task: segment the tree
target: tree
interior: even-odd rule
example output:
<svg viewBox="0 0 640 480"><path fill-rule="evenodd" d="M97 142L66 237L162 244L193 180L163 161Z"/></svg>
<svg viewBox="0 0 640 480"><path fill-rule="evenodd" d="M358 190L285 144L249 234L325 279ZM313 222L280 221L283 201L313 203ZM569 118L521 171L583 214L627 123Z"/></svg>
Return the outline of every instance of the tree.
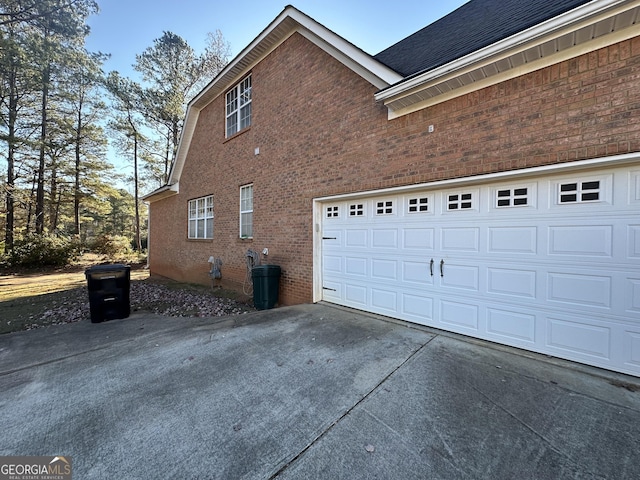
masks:
<svg viewBox="0 0 640 480"><path fill-rule="evenodd" d="M37 183L35 213L35 227L37 234L42 234L44 230L44 217L45 205L44 192L46 156L49 141L48 132L49 123L48 114L50 90L56 71L56 67L60 67L66 54L74 51L84 43L84 38L89 33L86 24L86 19L90 14L98 11L97 4L92 0L78 0L71 4L63 0L39 0L36 12L46 12L46 15L35 16L34 25L41 35L40 41L35 49L41 68L40 72L41 92L41 106L40 139L37 172Z"/></svg>
<svg viewBox="0 0 640 480"><path fill-rule="evenodd" d="M145 141L145 137L142 133L143 119L140 115L141 108L142 90L137 83L122 77L116 72L111 72L107 78L106 85L114 100L115 118L110 124L113 131L120 136L120 141L116 143L117 149L125 154L132 154L134 170L135 225L135 247L138 252L142 250L139 205L138 199L139 195L138 153L140 144Z"/></svg>
<svg viewBox="0 0 640 480"><path fill-rule="evenodd" d="M28 182L34 177L35 209L28 196L24 197L28 204L23 206L28 210L26 229L31 218L35 217L36 233L42 233L45 228L45 212L49 212L50 227L56 226L65 187L58 189L61 172L65 171L70 138L60 115L64 97L61 87L69 66L67 60L83 49L84 39L88 31L85 18L98 11L95 0L0 0L0 96L1 140L6 142L7 178L5 192L7 219L5 227L5 247L10 250L13 246L15 223L16 193L28 191L17 187L17 181ZM44 186L48 178L50 186L48 210Z"/></svg>
<svg viewBox="0 0 640 480"><path fill-rule="evenodd" d="M227 63L230 47L224 40L220 31L208 34L208 45L200 56L178 35L165 31L161 37L155 40L153 45L137 56L134 68L142 74L143 79L149 86L143 90L142 103L144 117L164 140L162 185L167 181L169 170L176 154L188 99L213 78Z"/></svg>

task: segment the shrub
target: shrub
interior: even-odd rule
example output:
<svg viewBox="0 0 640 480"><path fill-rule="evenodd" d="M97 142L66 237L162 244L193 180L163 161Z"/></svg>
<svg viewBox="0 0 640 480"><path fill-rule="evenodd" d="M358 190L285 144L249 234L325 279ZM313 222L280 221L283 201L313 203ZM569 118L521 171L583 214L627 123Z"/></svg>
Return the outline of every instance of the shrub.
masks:
<svg viewBox="0 0 640 480"><path fill-rule="evenodd" d="M91 251L95 253L104 255L108 257L113 258L125 256L131 253L130 241L128 237L115 235L101 235L94 240L91 244Z"/></svg>
<svg viewBox="0 0 640 480"><path fill-rule="evenodd" d="M65 266L80 255L82 250L80 244L77 240L63 237L58 237L46 234L38 235L34 234L30 234L16 241L13 249L7 256L9 265L15 267L38 268L44 266Z"/></svg>

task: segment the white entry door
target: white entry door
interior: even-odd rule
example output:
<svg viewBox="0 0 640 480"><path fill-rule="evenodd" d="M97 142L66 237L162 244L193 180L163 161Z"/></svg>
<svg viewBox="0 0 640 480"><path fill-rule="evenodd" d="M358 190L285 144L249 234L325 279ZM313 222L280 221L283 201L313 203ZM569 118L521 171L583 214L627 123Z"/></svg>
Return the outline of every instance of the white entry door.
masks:
<svg viewBox="0 0 640 480"><path fill-rule="evenodd" d="M335 200L322 204L322 292L325 301L630 374L640 376L640 167L599 171L437 190Z"/></svg>

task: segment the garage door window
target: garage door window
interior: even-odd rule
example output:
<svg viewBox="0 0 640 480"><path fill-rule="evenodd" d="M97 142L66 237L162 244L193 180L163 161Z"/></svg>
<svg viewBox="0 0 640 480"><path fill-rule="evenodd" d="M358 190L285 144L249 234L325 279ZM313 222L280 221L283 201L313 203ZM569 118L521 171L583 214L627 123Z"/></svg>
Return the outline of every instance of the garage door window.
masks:
<svg viewBox="0 0 640 480"><path fill-rule="evenodd" d="M338 218L339 216L339 207L337 206L328 206L326 210L326 217L329 218Z"/></svg>
<svg viewBox="0 0 640 480"><path fill-rule="evenodd" d="M503 189L497 190L496 195L496 207L500 208L509 207L524 206L528 205L528 188L524 187L523 188Z"/></svg>
<svg viewBox="0 0 640 480"><path fill-rule="evenodd" d="M429 206L428 197L419 197L417 198L412 198L408 199L408 213L423 213L429 211Z"/></svg>
<svg viewBox="0 0 640 480"><path fill-rule="evenodd" d="M473 204L472 193L460 193L458 194L449 194L447 197L447 210L452 211L466 209L473 209Z"/></svg>
<svg viewBox="0 0 640 480"><path fill-rule="evenodd" d="M376 203L376 214L379 215L388 215L393 214L393 201L379 201L377 202Z"/></svg>
<svg viewBox="0 0 640 480"><path fill-rule="evenodd" d="M364 216L364 204L351 204L349 207L349 216L352 217L357 217Z"/></svg>
<svg viewBox="0 0 640 480"><path fill-rule="evenodd" d="M589 202L600 200L600 181L595 181L573 182L560 184L559 193L559 200L561 204Z"/></svg>

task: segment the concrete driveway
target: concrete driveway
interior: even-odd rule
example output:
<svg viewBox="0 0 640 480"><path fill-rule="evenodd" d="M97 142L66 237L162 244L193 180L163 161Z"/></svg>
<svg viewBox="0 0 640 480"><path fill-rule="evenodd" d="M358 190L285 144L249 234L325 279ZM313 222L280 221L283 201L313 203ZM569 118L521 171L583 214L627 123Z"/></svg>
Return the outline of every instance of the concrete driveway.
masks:
<svg viewBox="0 0 640 480"><path fill-rule="evenodd" d="M0 336L0 455L71 455L74 479L571 479L640 479L640 380L432 331L341 308L320 304L288 307L220 319L176 319L136 314L127 319L92 325L89 321Z"/></svg>

